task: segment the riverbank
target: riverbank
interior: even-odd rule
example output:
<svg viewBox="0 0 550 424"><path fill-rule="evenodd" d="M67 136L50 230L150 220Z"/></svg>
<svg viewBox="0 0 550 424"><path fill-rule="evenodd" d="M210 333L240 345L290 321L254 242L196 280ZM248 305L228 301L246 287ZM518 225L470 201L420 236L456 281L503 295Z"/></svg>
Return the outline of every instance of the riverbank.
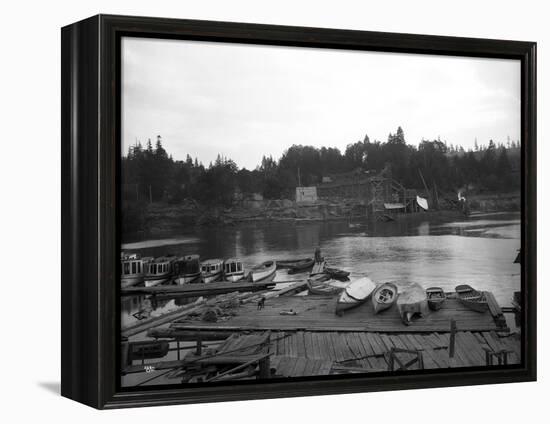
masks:
<svg viewBox="0 0 550 424"><path fill-rule="evenodd" d="M368 207L361 200L353 199L333 201L325 200L309 203L298 203L287 199L258 201L248 204L241 204L226 208L218 207L206 207L192 201L187 201L180 204L174 204L159 202L143 205L139 209L135 208L132 212L134 216L139 214L139 219L134 219L135 224L125 230L125 234L145 234L150 237L185 231L192 227L198 226L215 227L261 222L287 222L291 223L337 221L341 220L356 221L369 218ZM521 205L521 199L519 191L510 193L495 193L471 195L468 199L471 212L505 212L520 211ZM440 219L460 213L456 210L449 207L439 210L423 211L416 214L397 214L393 216L397 219L413 219L417 216L423 219Z"/></svg>

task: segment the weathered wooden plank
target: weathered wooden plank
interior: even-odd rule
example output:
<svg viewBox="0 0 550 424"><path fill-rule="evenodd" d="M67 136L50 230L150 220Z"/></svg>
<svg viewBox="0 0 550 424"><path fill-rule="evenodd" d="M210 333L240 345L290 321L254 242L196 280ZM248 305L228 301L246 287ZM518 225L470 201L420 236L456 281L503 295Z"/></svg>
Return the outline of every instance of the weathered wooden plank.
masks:
<svg viewBox="0 0 550 424"><path fill-rule="evenodd" d="M326 361L321 361L320 360L321 364L319 368L317 376L318 375L326 375L330 374L333 362L332 361L324 360Z"/></svg>
<svg viewBox="0 0 550 424"><path fill-rule="evenodd" d="M305 369L308 361L306 358L302 357L298 357L296 361L296 363L295 367L292 372L292 376L297 377L304 376Z"/></svg>

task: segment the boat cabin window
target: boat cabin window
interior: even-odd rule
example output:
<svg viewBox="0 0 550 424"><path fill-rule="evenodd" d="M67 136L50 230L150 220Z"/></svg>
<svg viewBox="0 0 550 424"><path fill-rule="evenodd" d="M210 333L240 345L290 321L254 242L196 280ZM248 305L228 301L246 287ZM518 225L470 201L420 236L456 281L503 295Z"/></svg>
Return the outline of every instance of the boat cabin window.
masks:
<svg viewBox="0 0 550 424"><path fill-rule="evenodd" d="M129 263L127 262L126 261L123 265L123 274L126 275L130 273Z"/></svg>
<svg viewBox="0 0 550 424"><path fill-rule="evenodd" d="M142 271L142 263L140 262L137 263L137 267L138 271L136 272L141 273Z"/></svg>
<svg viewBox="0 0 550 424"><path fill-rule="evenodd" d="M238 263L237 265L237 269L238 271L242 271L242 263Z"/></svg>
<svg viewBox="0 0 550 424"><path fill-rule="evenodd" d="M132 274L136 274L137 272L137 264L136 262L132 262L131 270Z"/></svg>

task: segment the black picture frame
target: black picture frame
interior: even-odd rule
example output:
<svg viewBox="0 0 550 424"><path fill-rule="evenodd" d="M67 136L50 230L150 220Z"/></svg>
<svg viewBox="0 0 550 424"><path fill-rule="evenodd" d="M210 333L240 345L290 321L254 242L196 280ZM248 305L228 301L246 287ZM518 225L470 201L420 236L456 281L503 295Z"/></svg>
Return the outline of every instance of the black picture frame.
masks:
<svg viewBox="0 0 550 424"><path fill-rule="evenodd" d="M62 145L62 370L61 395L96 408L112 408L316 395L373 391L532 381L536 378L536 42L494 40L252 24L104 15L98 15L63 28L61 33L62 57L61 127ZM241 385L229 384L180 388L159 388L124 391L119 388L119 318L116 313L118 298L119 252L120 83L120 36L136 35L149 37L338 49L517 59L521 61L521 149L522 179L521 280L523 301L522 316L522 364L516 367L492 367L488 369L450 369L443 374L406 372L396 375L342 376L332 379L302 379Z"/></svg>

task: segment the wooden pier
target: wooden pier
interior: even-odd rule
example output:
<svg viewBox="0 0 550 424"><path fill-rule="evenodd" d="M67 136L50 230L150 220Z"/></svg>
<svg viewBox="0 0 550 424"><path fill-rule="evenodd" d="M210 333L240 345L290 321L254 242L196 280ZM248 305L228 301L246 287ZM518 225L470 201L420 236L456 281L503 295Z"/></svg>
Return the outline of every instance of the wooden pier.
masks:
<svg viewBox="0 0 550 424"><path fill-rule="evenodd" d="M508 331L501 311L492 294L488 293L494 304L489 313L479 313L466 308L455 299L448 299L441 310L433 312L407 326L402 323L395 305L381 314L374 314L371 301L346 312L341 318L335 314L335 296L296 296L267 299L262 310L258 310L255 304L250 303L244 304L235 310L235 316L222 322L210 323L179 318L171 324L171 328L185 330L206 330L217 331L226 329L232 331L272 330L297 331L379 332L395 333L422 332L448 332L450 319L454 319L461 331ZM297 315L283 315L291 309Z"/></svg>
<svg viewBox="0 0 550 424"><path fill-rule="evenodd" d="M395 306L379 314L374 314L372 304L368 302L349 311L342 318L334 314L336 296L291 296L307 287L304 282L298 282L278 291L264 291L257 293L223 295L180 312L159 324L146 326L146 339L153 343L170 343L171 351L177 350L177 360L147 359L138 364L124 357L122 362L128 364L122 374L143 373L146 366L154 368L154 373L143 380L143 384L153 384L156 372L160 378L166 371L181 378L182 382L235 380L242 379L294 377L357 373L396 372L407 370L503 365L521 363L521 343L519 334L510 334L502 309L489 291L485 293L489 302L489 311L482 313L469 310L450 295L441 310L431 312L407 326L401 322ZM238 296L239 302L216 322L206 322L196 313L214 305L221 305L229 299L235 300ZM263 307L259 306L257 300L265 298Z"/></svg>
<svg viewBox="0 0 550 424"><path fill-rule="evenodd" d="M217 282L205 284L168 285L161 285L150 287L129 287L121 289L121 296L129 296L146 294L161 295L175 295L179 297L196 297L210 295L215 295L236 292L249 292L265 290L275 286L276 283L271 281L267 282L258 282L254 283L247 281L241 281L239 282Z"/></svg>

